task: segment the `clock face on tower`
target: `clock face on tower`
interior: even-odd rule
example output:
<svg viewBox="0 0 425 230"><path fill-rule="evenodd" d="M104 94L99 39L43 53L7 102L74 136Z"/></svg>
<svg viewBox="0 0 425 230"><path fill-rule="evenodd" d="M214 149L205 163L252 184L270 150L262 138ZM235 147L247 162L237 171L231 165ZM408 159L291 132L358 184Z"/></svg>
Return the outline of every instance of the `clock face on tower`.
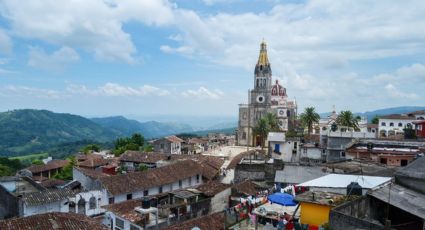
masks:
<svg viewBox="0 0 425 230"><path fill-rule="evenodd" d="M257 96L257 99L256 99L258 103L264 103L265 99L263 95L261 95Z"/></svg>

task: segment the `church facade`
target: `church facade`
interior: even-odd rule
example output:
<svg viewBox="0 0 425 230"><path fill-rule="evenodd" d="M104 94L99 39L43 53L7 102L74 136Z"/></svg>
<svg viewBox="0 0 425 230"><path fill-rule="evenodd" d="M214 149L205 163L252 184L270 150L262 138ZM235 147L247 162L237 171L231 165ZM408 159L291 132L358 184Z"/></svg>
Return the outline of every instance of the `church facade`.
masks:
<svg viewBox="0 0 425 230"><path fill-rule="evenodd" d="M271 66L268 59L267 50L267 44L263 41L260 46L260 54L254 72L254 88L248 92L248 104L239 104L239 118L237 134L237 145L259 146L262 142L262 137L255 134L253 130L259 120L268 113L272 113L276 114L279 120L279 125L282 131L285 132L292 128L297 112L296 100L289 100L285 89L277 80L273 83Z"/></svg>

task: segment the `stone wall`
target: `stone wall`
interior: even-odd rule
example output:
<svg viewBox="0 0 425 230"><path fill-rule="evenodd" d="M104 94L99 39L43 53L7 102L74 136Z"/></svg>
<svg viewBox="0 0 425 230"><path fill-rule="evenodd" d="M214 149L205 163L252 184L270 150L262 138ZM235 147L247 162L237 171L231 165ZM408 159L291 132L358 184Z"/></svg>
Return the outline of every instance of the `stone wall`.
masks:
<svg viewBox="0 0 425 230"><path fill-rule="evenodd" d="M21 216L22 212L22 203L18 197L16 197L7 191L4 187L0 185L0 219L6 219L8 218Z"/></svg>
<svg viewBox="0 0 425 230"><path fill-rule="evenodd" d="M384 226L379 223L379 222L369 219L373 214L371 213L370 202L369 198L363 197L356 200L347 203L335 208L330 211L329 221L330 229L335 230L347 230L366 229L383 230Z"/></svg>
<svg viewBox="0 0 425 230"><path fill-rule="evenodd" d="M275 159L273 163L260 163L256 162L251 164L247 163L242 163L237 165L235 169L234 183L238 183L244 181L248 179L250 180L259 181L274 182L275 175L277 170L283 170L283 164L282 160L277 160Z"/></svg>

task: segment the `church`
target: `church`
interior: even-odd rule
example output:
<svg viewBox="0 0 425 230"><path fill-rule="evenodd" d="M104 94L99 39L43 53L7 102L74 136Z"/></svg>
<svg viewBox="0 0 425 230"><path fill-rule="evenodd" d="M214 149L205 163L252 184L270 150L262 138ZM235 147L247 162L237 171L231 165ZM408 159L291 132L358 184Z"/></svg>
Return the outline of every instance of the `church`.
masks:
<svg viewBox="0 0 425 230"><path fill-rule="evenodd" d="M260 52L254 72L254 88L248 92L248 104L239 104L239 118L237 134L237 144L240 145L259 146L262 142L262 137L253 133L253 129L256 125L258 121L268 113L274 113L278 116L280 129L281 128L282 132L286 132L292 128L297 115L297 105L295 100L289 100L286 92L286 88L279 84L278 79L273 83L271 66L268 59L267 50L267 44L263 41L260 46Z"/></svg>

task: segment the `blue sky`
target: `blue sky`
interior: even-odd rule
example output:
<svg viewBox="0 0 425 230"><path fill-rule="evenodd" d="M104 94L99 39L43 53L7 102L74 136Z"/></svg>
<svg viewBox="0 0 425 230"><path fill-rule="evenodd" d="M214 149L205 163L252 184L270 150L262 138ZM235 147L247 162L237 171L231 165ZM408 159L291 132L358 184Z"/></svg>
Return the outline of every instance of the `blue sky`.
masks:
<svg viewBox="0 0 425 230"><path fill-rule="evenodd" d="M260 41L264 38L268 44L269 57L274 77L282 82L287 89L290 98L296 98L300 110L307 106L315 106L319 112L329 111L334 104L338 110L349 109L357 112L404 105L424 105L425 71L425 2L420 0L407 2L399 1L335 1L327 0L305 1L253 0L123 0L27 1L1 0L0 8L0 111L23 108L47 109L58 112L66 112L89 116L130 115L156 116L166 114L204 116L237 116L239 103L246 103L248 89L252 88L254 67L258 54Z"/></svg>

